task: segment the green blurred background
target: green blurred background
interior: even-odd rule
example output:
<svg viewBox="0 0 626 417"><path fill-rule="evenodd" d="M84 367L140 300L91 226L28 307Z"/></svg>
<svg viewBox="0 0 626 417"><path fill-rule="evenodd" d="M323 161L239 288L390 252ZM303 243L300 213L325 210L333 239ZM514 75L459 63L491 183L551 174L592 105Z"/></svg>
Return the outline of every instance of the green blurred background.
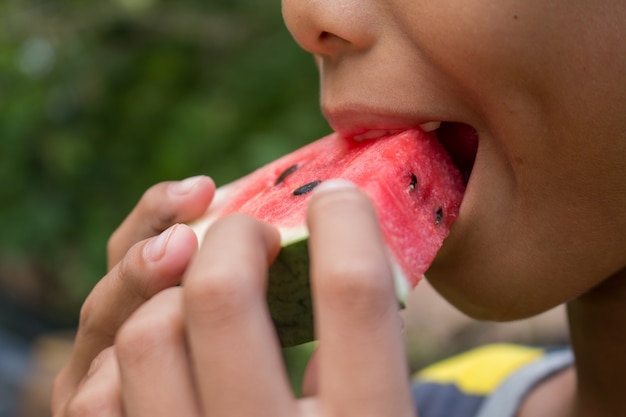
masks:
<svg viewBox="0 0 626 417"><path fill-rule="evenodd" d="M318 108L318 79L313 59L298 47L283 24L279 0L1 0L0 7L0 417L47 415L51 379L68 356L71 338L57 335L57 329L74 329L83 299L106 271L106 243L110 234L129 212L147 188L158 182L201 174L211 175L219 186L330 131Z"/></svg>
<svg viewBox="0 0 626 417"><path fill-rule="evenodd" d="M0 192L2 230L0 234L0 290L4 324L29 337L41 328L74 325L81 301L105 271L105 247L107 238L149 186L157 182L206 173L221 185L329 131L319 111L317 76L313 59L298 47L283 24L279 0L117 0L113 1L43 0L5 0L0 3ZM14 307L36 320L18 323L10 319Z"/></svg>

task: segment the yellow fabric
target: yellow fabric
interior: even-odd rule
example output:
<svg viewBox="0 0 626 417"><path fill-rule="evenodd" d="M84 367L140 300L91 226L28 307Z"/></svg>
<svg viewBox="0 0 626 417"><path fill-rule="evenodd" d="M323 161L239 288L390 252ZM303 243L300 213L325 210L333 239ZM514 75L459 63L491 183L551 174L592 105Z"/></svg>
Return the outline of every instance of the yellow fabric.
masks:
<svg viewBox="0 0 626 417"><path fill-rule="evenodd" d="M522 366L538 358L545 352L541 349L532 348L508 344L494 344L478 348L437 363L426 368L415 376L422 381L444 384L454 384L462 391L467 394L478 395L486 395L490 393L507 377Z"/></svg>

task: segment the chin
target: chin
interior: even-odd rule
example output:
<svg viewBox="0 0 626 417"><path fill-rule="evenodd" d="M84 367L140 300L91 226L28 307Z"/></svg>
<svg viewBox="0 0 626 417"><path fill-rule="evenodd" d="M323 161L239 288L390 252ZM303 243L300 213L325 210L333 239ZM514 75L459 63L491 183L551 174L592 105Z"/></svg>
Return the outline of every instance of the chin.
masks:
<svg viewBox="0 0 626 417"><path fill-rule="evenodd" d="M427 279L434 289L454 307L471 318L482 321L506 322L525 319L542 313L565 302L563 299L557 299L557 295L550 292L535 281L531 283L521 278L506 274L488 274L474 275L433 265L426 274Z"/></svg>

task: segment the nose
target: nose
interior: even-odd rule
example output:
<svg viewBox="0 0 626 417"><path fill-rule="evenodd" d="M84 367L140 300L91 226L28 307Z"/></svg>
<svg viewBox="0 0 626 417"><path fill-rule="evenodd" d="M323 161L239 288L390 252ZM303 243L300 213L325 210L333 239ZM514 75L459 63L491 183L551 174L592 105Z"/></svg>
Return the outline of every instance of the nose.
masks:
<svg viewBox="0 0 626 417"><path fill-rule="evenodd" d="M284 19L289 30L302 48L316 55L334 57L348 51L358 51L371 47L376 39L377 19L376 8L373 0L282 0L282 6Z"/></svg>

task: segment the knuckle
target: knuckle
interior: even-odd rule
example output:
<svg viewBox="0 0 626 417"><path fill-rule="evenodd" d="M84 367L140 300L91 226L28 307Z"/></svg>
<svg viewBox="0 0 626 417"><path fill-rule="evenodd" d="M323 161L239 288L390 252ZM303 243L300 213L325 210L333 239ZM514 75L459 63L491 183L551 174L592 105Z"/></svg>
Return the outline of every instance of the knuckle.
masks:
<svg viewBox="0 0 626 417"><path fill-rule="evenodd" d="M67 407L66 413L67 417L77 417L81 416L86 417L90 415L94 415L90 406L92 402L84 395L77 395L71 399Z"/></svg>
<svg viewBox="0 0 626 417"><path fill-rule="evenodd" d="M70 400L66 409L66 417L85 417L109 415L114 415L112 410L116 410L114 404L117 404L118 398L109 390L100 389L97 393L92 390L86 391L81 391Z"/></svg>
<svg viewBox="0 0 626 417"><path fill-rule="evenodd" d="M119 322L131 311L131 306L140 302L130 303L128 301L127 294L132 294L135 298L140 297L142 302L147 299L146 292L136 278L137 275L128 264L127 257L123 261L98 283L95 288L86 299L80 308L78 326L79 332L84 335L112 338ZM124 290L126 301L121 309L111 309L106 299L109 298L119 290L114 290L117 285L116 280L120 282Z"/></svg>
<svg viewBox="0 0 626 417"><path fill-rule="evenodd" d="M106 249L110 268L120 259L129 247L136 241L132 239L147 237L161 232L176 222L177 216L175 212L170 208L168 204L164 204L166 193L167 182L162 182L151 187L145 191L140 199L131 212L117 228L113 232L107 241Z"/></svg>
<svg viewBox="0 0 626 417"><path fill-rule="evenodd" d="M161 346L168 346L178 342L182 338L184 333L182 313L178 309L173 308L164 303L165 308L157 309L152 309L151 314L143 314L136 317L132 318L122 325L116 336L115 342L117 355L120 361L137 361L146 356L145 353L153 351Z"/></svg>
<svg viewBox="0 0 626 417"><path fill-rule="evenodd" d="M143 248L146 242L139 242L132 247L119 263L117 267L112 271L115 275L115 279L132 294L140 299L141 302L145 301L152 295L149 290L149 286L150 280L142 279L146 274L152 272L147 269L147 265L143 257Z"/></svg>
<svg viewBox="0 0 626 417"><path fill-rule="evenodd" d="M138 204L138 209L145 214L146 214L149 222L149 226L154 232L159 233L174 224L178 217L176 212L174 212L169 204L164 204L167 197L167 188L170 183L168 182L161 182L149 188L143 195Z"/></svg>
<svg viewBox="0 0 626 417"><path fill-rule="evenodd" d="M141 294L141 286L137 285L136 278L140 275L137 270L141 268L138 265L138 260L136 256L132 256L137 252L134 247L121 261L116 271L116 278L123 286L134 292Z"/></svg>
<svg viewBox="0 0 626 417"><path fill-rule="evenodd" d="M68 417L84 417L97 416L120 415L122 407L121 402L121 395L118 377L114 378L99 376L92 374L86 376L78 387L72 398L71 397L64 409L64 415Z"/></svg>
<svg viewBox="0 0 626 417"><path fill-rule="evenodd" d="M121 234L119 226L111 235L108 239L106 247L107 253L108 258L111 259L116 256L118 252L119 246L120 248Z"/></svg>
<svg viewBox="0 0 626 417"><path fill-rule="evenodd" d="M261 222L247 215L232 214L215 223L209 231L205 239L204 250L191 266L183 283L185 304L193 314L203 314L211 317L210 321L242 314L251 305L256 305L260 300L264 300L269 255L271 243L267 242L267 230Z"/></svg>
<svg viewBox="0 0 626 417"><path fill-rule="evenodd" d="M240 275L232 269L215 265L210 271L206 271L205 279L198 279L188 282L184 287L185 302L189 307L190 310L196 313L209 315L213 317L231 317L241 310L243 305L249 305L252 300L254 292L251 287L252 282L243 282Z"/></svg>
<svg viewBox="0 0 626 417"><path fill-rule="evenodd" d="M80 336L87 340L112 339L114 330L107 326L106 316L109 312L96 308L94 298L91 294L83 304L80 309L79 315L78 332L78 337Z"/></svg>
<svg viewBox="0 0 626 417"><path fill-rule="evenodd" d="M93 296L88 296L84 303L82 305L79 312L79 329L83 330L87 329L91 327L93 312L94 314L93 300Z"/></svg>
<svg viewBox="0 0 626 417"><path fill-rule="evenodd" d="M388 306L390 291L390 273L388 268L364 261L356 265L344 266L338 265L328 272L320 287L321 296L325 297L331 303L349 313L361 315L366 315Z"/></svg>
<svg viewBox="0 0 626 417"><path fill-rule="evenodd" d="M104 365L107 360L111 357L112 353L112 348L110 347L99 352L91 362L89 366L85 375L85 378L89 378L96 374Z"/></svg>

